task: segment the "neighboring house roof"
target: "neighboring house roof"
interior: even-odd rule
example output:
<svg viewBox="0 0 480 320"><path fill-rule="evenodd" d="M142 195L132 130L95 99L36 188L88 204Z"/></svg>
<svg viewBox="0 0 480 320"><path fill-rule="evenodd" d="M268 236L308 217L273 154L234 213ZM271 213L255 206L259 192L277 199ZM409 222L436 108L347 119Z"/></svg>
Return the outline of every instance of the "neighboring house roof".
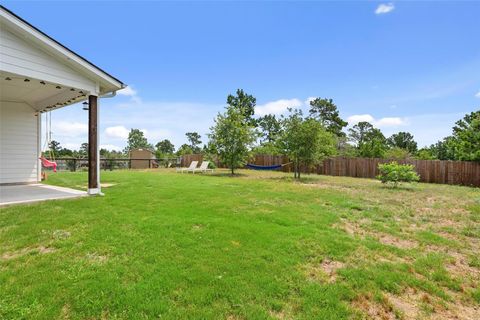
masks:
<svg viewBox="0 0 480 320"><path fill-rule="evenodd" d="M99 93L102 94L119 90L127 86L122 82L94 64L57 41L6 8L0 4L0 15L2 24L4 23L17 32L25 34L31 39L42 45L50 54L58 56L64 60L64 62L70 65L74 68L85 73L88 77L96 80L99 84Z"/></svg>

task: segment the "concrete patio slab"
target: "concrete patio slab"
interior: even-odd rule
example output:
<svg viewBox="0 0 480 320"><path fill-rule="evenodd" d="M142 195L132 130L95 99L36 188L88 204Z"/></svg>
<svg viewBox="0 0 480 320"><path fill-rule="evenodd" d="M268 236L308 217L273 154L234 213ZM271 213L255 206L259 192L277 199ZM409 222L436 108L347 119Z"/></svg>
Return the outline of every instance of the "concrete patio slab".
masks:
<svg viewBox="0 0 480 320"><path fill-rule="evenodd" d="M73 198L87 196L87 192L61 187L39 184L27 184L23 185L0 185L0 207L9 205L36 202L48 200Z"/></svg>

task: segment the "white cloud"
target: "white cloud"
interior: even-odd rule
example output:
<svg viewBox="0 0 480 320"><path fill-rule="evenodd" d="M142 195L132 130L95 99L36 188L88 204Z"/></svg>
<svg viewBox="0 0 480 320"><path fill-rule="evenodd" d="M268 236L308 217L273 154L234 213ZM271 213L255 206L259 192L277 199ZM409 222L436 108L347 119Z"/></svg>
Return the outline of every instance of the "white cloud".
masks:
<svg viewBox="0 0 480 320"><path fill-rule="evenodd" d="M394 10L395 8L394 4L393 3L390 3L386 4L380 4L377 8L376 7L375 14L379 15L382 14L386 14Z"/></svg>
<svg viewBox="0 0 480 320"><path fill-rule="evenodd" d="M105 130L105 135L110 138L114 138L127 139L128 137L129 131L126 127L122 126L113 126L111 127L107 127Z"/></svg>
<svg viewBox="0 0 480 320"><path fill-rule="evenodd" d="M370 123L376 127L382 128L391 127L395 127L408 125L408 122L406 118L396 117L386 117L378 119L375 119L372 115L368 114L362 114L360 115L353 115L347 118L349 125L353 125L359 122L365 121Z"/></svg>
<svg viewBox="0 0 480 320"><path fill-rule="evenodd" d="M360 122L373 122L374 120L373 116L372 116L368 114L364 114L360 115L354 115L347 118L347 122L350 124L356 124Z"/></svg>
<svg viewBox="0 0 480 320"><path fill-rule="evenodd" d="M403 126L408 124L406 119L398 117L387 117L374 121L374 125L375 125L378 127L390 127Z"/></svg>
<svg viewBox="0 0 480 320"><path fill-rule="evenodd" d="M120 147L112 144L103 144L99 146L101 150L102 149L106 149L110 151L121 151L124 149Z"/></svg>
<svg viewBox="0 0 480 320"><path fill-rule="evenodd" d="M117 94L125 96L135 96L137 95L137 91L132 88L133 87L128 86L118 91L117 90Z"/></svg>
<svg viewBox="0 0 480 320"><path fill-rule="evenodd" d="M52 133L57 136L70 137L76 137L82 135L84 135L88 133L88 127L86 123L75 122L67 121L60 121L56 122L52 121Z"/></svg>
<svg viewBox="0 0 480 320"><path fill-rule="evenodd" d="M171 131L167 129L155 129L149 130L145 129L141 129L141 130L149 141L151 143L155 143L161 140L168 139L172 139L173 135Z"/></svg>
<svg viewBox="0 0 480 320"><path fill-rule="evenodd" d="M133 102L137 103L141 103L142 101L140 97L138 96L138 92L130 86L128 86L123 89L116 92L119 95L130 97Z"/></svg>
<svg viewBox="0 0 480 320"><path fill-rule="evenodd" d="M277 115L285 113L289 107L296 108L303 106L303 102L296 98L294 99L282 99L274 101L269 102L265 104L256 106L255 114L261 116L268 114L275 114Z"/></svg>
<svg viewBox="0 0 480 320"><path fill-rule="evenodd" d="M480 90L475 96L475 97L480 98Z"/></svg>
<svg viewBox="0 0 480 320"><path fill-rule="evenodd" d="M61 143L61 147L62 147L72 150L79 150L81 146L81 143L70 143L66 142L68 143Z"/></svg>

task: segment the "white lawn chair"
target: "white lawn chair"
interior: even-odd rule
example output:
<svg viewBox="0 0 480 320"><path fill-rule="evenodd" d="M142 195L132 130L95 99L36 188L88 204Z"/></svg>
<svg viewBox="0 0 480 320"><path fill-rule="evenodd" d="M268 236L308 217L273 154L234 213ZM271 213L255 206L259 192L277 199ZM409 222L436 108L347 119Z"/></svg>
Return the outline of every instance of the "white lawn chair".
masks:
<svg viewBox="0 0 480 320"><path fill-rule="evenodd" d="M188 172L193 170L197 167L198 161L193 161L189 164L191 165L188 167L181 168L177 168L176 172Z"/></svg>
<svg viewBox="0 0 480 320"><path fill-rule="evenodd" d="M213 172L213 169L208 169L209 161L203 161L200 166L201 167L196 168L192 170L193 173L197 172L201 172L205 173L209 171Z"/></svg>

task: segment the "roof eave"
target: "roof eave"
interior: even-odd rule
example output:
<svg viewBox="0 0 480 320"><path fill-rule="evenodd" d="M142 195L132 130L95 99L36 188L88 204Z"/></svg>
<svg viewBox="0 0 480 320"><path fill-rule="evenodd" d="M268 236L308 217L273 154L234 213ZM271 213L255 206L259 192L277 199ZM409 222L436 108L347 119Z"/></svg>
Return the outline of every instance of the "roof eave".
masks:
<svg viewBox="0 0 480 320"><path fill-rule="evenodd" d="M7 20L11 25L28 33L40 41L46 44L59 54L63 55L65 57L87 72L88 72L91 78L97 78L98 82L101 83L106 90L99 92L103 94L120 90L126 87L124 83L89 61L72 50L65 46L31 24L0 4L0 12Z"/></svg>

